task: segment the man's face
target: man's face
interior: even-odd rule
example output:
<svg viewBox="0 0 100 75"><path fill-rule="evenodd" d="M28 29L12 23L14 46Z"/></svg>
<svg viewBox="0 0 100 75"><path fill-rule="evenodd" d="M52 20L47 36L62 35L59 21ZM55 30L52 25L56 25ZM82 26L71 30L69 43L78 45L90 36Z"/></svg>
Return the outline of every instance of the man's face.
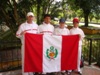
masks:
<svg viewBox="0 0 100 75"><path fill-rule="evenodd" d="M28 16L27 19L29 21L33 21L34 16L33 18L33 16Z"/></svg>
<svg viewBox="0 0 100 75"><path fill-rule="evenodd" d="M77 28L79 24L78 22L73 22L74 27Z"/></svg>
<svg viewBox="0 0 100 75"><path fill-rule="evenodd" d="M51 19L50 17L46 17L45 16L44 21L46 24L50 23Z"/></svg>
<svg viewBox="0 0 100 75"><path fill-rule="evenodd" d="M59 23L61 28L63 28L65 26L65 22L61 22Z"/></svg>

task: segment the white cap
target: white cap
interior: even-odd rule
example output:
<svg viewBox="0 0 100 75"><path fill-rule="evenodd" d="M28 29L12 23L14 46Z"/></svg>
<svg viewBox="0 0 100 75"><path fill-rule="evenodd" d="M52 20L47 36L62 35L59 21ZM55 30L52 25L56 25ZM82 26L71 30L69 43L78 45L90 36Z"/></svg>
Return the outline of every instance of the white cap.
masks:
<svg viewBox="0 0 100 75"><path fill-rule="evenodd" d="M29 16L33 16L35 15L31 12L28 12L27 14L28 18Z"/></svg>

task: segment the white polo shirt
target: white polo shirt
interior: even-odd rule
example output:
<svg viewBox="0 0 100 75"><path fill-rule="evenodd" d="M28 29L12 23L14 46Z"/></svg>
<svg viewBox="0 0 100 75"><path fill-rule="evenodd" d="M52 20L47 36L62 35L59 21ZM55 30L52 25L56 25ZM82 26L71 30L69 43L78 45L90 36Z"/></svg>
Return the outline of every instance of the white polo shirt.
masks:
<svg viewBox="0 0 100 75"><path fill-rule="evenodd" d="M25 32L32 33L36 34L38 31L38 25L34 22L31 23L33 24L30 24L26 22L24 23L22 23L19 27L17 32L16 33L16 37L21 39L22 42L23 37L24 36L20 34L25 31Z"/></svg>
<svg viewBox="0 0 100 75"><path fill-rule="evenodd" d="M56 29L55 27L54 34L57 35L69 35L70 34L69 29L68 29L64 27L63 29L59 27L57 27Z"/></svg>
<svg viewBox="0 0 100 75"><path fill-rule="evenodd" d="M39 33L42 34L53 34L54 32L54 26L49 23L50 24L47 24L43 22L43 24L39 25L38 30Z"/></svg>
<svg viewBox="0 0 100 75"><path fill-rule="evenodd" d="M70 28L70 33L71 35L78 34L82 37L80 37L79 45L81 46L82 45L82 41L85 36L85 35L82 29L78 28L80 27L74 28L74 26L71 30Z"/></svg>

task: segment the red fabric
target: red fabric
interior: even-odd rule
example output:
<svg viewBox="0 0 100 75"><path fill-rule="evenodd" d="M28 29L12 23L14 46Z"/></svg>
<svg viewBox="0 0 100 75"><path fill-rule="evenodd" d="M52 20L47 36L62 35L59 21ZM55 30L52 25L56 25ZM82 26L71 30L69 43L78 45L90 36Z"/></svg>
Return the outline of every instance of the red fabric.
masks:
<svg viewBox="0 0 100 75"><path fill-rule="evenodd" d="M78 49L79 37L78 35L72 35L70 36L66 36L68 37L64 36L62 38L62 50L61 63L61 69L64 70L70 70L78 68L77 67L77 59L78 55L77 57L78 53Z"/></svg>
<svg viewBox="0 0 100 75"><path fill-rule="evenodd" d="M42 42L43 42L42 38L43 40L42 35L33 34L27 33L25 35L25 56L24 69L25 72L42 72L42 55L43 51L42 53L43 49L42 51L43 47L42 49L43 45Z"/></svg>
<svg viewBox="0 0 100 75"><path fill-rule="evenodd" d="M24 70L26 72L44 72L42 71L43 67L42 65L43 59L43 54L42 56L43 52L43 35L35 34L26 33L25 36L25 55ZM69 70L76 69L77 67L78 48L79 36L77 35L71 35L69 36L62 36L62 46L61 61L61 70Z"/></svg>

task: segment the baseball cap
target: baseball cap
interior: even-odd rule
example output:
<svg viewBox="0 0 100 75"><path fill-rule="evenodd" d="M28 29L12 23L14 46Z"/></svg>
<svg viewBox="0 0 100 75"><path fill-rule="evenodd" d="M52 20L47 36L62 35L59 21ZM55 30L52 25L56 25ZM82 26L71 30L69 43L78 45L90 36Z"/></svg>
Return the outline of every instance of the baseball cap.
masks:
<svg viewBox="0 0 100 75"><path fill-rule="evenodd" d="M74 18L73 20L73 24L75 22L79 23L79 19L78 18Z"/></svg>
<svg viewBox="0 0 100 75"><path fill-rule="evenodd" d="M29 16L33 16L35 15L31 12L28 12L27 14L28 18Z"/></svg>
<svg viewBox="0 0 100 75"><path fill-rule="evenodd" d="M66 21L65 18L62 18L58 21L61 22L65 22Z"/></svg>

